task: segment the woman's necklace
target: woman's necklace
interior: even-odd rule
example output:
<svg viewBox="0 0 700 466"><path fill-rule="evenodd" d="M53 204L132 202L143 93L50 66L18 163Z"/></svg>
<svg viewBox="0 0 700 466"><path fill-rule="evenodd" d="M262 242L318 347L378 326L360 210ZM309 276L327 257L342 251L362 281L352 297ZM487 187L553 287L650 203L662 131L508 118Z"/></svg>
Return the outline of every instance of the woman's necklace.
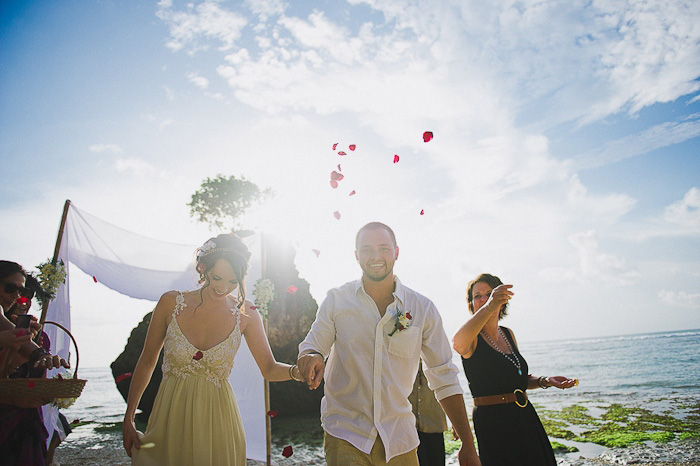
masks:
<svg viewBox="0 0 700 466"><path fill-rule="evenodd" d="M521 364L516 354L510 344L508 340L503 333L500 327L497 327L498 332L506 343L510 351L510 354L505 353L501 350L487 333L482 329L481 334L488 340L492 347L498 351L516 367L519 375L522 375Z"/></svg>

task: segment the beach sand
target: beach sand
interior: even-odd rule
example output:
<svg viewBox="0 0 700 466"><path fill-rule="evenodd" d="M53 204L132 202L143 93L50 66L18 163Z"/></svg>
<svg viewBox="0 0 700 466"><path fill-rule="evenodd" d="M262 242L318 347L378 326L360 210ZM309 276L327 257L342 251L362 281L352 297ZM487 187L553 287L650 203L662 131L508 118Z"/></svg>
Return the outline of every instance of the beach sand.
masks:
<svg viewBox="0 0 700 466"><path fill-rule="evenodd" d="M558 456L558 465L571 466L626 465L631 464L642 466L647 465L700 466L700 439L685 439L662 444L645 443L623 448L609 449L594 458L581 458L571 454ZM130 460L122 447L120 430L114 429L97 433L89 424L78 427L55 452L55 463L62 465L130 465ZM273 438L272 455L271 464L280 466L303 465L324 465L323 450L318 441L312 446L301 443L294 442L294 455L285 459L281 454L286 442L280 442ZM448 457L447 465L458 465L454 454ZM262 466L266 463L248 460L248 466Z"/></svg>

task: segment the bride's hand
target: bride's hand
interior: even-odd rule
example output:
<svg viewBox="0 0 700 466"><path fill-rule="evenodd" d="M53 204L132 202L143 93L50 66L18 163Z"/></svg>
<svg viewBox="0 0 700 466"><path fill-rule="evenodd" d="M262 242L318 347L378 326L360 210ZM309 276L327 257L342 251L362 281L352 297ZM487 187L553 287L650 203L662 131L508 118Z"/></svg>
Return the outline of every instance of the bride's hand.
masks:
<svg viewBox="0 0 700 466"><path fill-rule="evenodd" d="M132 458L132 447L136 448L137 450L141 448L141 443L139 433L136 429L133 421L128 421L125 419L123 423L123 444L128 456Z"/></svg>

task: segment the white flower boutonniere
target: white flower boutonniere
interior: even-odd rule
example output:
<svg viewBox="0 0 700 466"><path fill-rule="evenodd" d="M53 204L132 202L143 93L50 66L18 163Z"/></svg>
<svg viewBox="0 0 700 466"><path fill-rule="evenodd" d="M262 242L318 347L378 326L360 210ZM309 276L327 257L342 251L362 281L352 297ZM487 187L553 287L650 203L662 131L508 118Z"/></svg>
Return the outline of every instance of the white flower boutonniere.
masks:
<svg viewBox="0 0 700 466"><path fill-rule="evenodd" d="M413 318L410 312L397 311L396 320L394 330L388 335L391 336L398 331L402 331L409 327Z"/></svg>

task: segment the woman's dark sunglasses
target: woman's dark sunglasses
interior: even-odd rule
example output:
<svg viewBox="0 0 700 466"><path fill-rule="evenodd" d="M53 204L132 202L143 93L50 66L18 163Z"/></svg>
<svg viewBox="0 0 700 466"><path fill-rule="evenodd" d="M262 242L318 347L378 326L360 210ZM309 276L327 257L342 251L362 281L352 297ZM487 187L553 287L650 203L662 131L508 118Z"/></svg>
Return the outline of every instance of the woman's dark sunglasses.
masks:
<svg viewBox="0 0 700 466"><path fill-rule="evenodd" d="M12 283L7 283L7 282L3 284L5 293L12 294L18 293L22 296L30 299L34 297L34 292L26 287L20 287Z"/></svg>

